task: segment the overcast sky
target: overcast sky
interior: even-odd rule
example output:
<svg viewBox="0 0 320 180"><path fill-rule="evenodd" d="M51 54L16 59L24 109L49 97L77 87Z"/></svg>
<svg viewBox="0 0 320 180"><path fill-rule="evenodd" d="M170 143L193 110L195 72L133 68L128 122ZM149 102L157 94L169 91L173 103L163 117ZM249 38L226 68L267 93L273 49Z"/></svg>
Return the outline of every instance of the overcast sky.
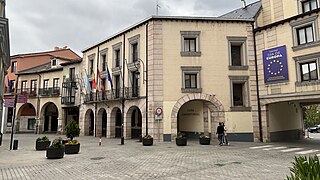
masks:
<svg viewBox="0 0 320 180"><path fill-rule="evenodd" d="M86 48L116 33L121 30L138 22L146 18L156 14L156 4L157 0L7 0L6 9L6 15L9 20L10 41L11 55L33 52L37 52L51 50L56 46L62 47L67 46L82 56L81 51ZM241 0L159 0L160 9L159 10L159 15L164 16L218 16L243 6ZM247 0L247 4L257 1L258 0Z"/></svg>

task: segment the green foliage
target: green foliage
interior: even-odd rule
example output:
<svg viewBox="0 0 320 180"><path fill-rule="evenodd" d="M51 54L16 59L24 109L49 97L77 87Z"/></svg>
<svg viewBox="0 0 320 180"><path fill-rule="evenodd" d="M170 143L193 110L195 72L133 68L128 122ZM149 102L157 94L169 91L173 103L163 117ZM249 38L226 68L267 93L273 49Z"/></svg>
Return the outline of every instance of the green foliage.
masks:
<svg viewBox="0 0 320 180"><path fill-rule="evenodd" d="M77 140L71 140L66 143L68 145L74 145L79 144L79 141Z"/></svg>
<svg viewBox="0 0 320 180"><path fill-rule="evenodd" d="M186 138L186 134L184 133L178 132L177 137L179 139Z"/></svg>
<svg viewBox="0 0 320 180"><path fill-rule="evenodd" d="M320 124L320 106L318 105L309 105L311 106L306 106L303 108L304 112L304 121L307 128L311 127L315 125Z"/></svg>
<svg viewBox="0 0 320 180"><path fill-rule="evenodd" d="M148 135L143 136L143 139L152 139L153 137L152 136L148 134Z"/></svg>
<svg viewBox="0 0 320 180"><path fill-rule="evenodd" d="M65 128L66 132L66 136L72 140L73 140L74 137L79 136L80 132L80 130L79 126L76 121L72 120L70 121L69 121Z"/></svg>
<svg viewBox="0 0 320 180"><path fill-rule="evenodd" d="M310 156L309 158L305 157L295 157L295 162L292 163L294 167L290 168L291 173L290 175L292 176L287 176L287 180L319 180L320 178L320 169L319 158L316 156Z"/></svg>
<svg viewBox="0 0 320 180"><path fill-rule="evenodd" d="M62 143L62 138L60 137L55 139L54 139L51 145L50 144L50 148L63 148L64 146Z"/></svg>
<svg viewBox="0 0 320 180"><path fill-rule="evenodd" d="M205 135L203 132L199 137L200 138L210 138L209 135Z"/></svg>
<svg viewBox="0 0 320 180"><path fill-rule="evenodd" d="M39 137L35 140L38 142L45 142L49 141L48 137L46 136L41 136L43 137Z"/></svg>

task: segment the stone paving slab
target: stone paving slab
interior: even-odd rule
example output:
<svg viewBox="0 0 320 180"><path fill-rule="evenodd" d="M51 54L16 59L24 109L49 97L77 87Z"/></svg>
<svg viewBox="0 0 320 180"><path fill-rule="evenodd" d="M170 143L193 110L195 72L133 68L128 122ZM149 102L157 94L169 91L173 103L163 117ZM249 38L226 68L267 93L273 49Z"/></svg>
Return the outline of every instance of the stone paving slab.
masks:
<svg viewBox="0 0 320 180"><path fill-rule="evenodd" d="M154 146L146 147L135 140L125 140L125 145L120 145L120 139L102 139L102 146L98 146L99 138L91 137L78 137L81 144L80 153L75 155L65 155L63 159L51 160L45 158L45 151L35 151L35 139L41 135L27 134L16 134L14 138L19 140L19 146L18 150L9 151L9 134L5 134L3 144L0 148L0 179L48 179L62 179L66 180L71 179L134 179L167 179L171 180L190 179L265 179L284 179L289 172L295 153L281 153L277 150L265 151L261 149L250 149L250 147L267 145L280 146L284 144L274 144L253 143L231 142L231 146L220 146L215 143L209 146L201 145L196 141L188 141L188 146L182 147L176 146L174 142L154 142ZM52 140L56 135L47 135ZM303 144L294 145L294 147L304 146Z"/></svg>

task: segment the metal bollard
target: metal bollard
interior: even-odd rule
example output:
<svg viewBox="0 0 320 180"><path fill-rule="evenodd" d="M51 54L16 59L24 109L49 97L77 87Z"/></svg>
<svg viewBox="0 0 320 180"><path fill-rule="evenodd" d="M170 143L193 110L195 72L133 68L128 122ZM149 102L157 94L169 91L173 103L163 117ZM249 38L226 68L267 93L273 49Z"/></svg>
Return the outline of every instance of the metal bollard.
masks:
<svg viewBox="0 0 320 180"><path fill-rule="evenodd" d="M0 131L0 147L2 144L3 132L2 134Z"/></svg>
<svg viewBox="0 0 320 180"><path fill-rule="evenodd" d="M14 140L13 146L13 150L17 150L18 148L18 140Z"/></svg>

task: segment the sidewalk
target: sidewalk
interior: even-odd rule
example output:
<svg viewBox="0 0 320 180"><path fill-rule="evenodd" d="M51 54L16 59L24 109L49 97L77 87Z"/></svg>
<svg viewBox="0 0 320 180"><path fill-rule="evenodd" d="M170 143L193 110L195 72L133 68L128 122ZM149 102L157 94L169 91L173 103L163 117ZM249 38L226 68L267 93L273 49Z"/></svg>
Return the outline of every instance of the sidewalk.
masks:
<svg viewBox="0 0 320 180"><path fill-rule="evenodd" d="M125 145L120 145L120 139L102 139L102 146L99 146L99 138L83 136L78 138L81 144L81 149L79 154L73 155L65 155L63 159L51 160L45 158L46 151L35 151L35 139L41 135L27 134L16 134L14 138L19 140L19 146L18 150L8 151L10 134L5 134L3 144L0 148L0 179L66 179L247 179L284 179L289 173L289 168L293 160L294 154L290 153L278 153L274 151L264 151L250 150L248 147L267 144L261 143L251 143L231 142L231 146L219 146L218 143L207 146L203 145L199 145L198 141L188 141L188 146L182 147L176 146L174 142L154 142L154 146L146 147L135 140L125 140ZM46 135L52 140L57 135Z"/></svg>

